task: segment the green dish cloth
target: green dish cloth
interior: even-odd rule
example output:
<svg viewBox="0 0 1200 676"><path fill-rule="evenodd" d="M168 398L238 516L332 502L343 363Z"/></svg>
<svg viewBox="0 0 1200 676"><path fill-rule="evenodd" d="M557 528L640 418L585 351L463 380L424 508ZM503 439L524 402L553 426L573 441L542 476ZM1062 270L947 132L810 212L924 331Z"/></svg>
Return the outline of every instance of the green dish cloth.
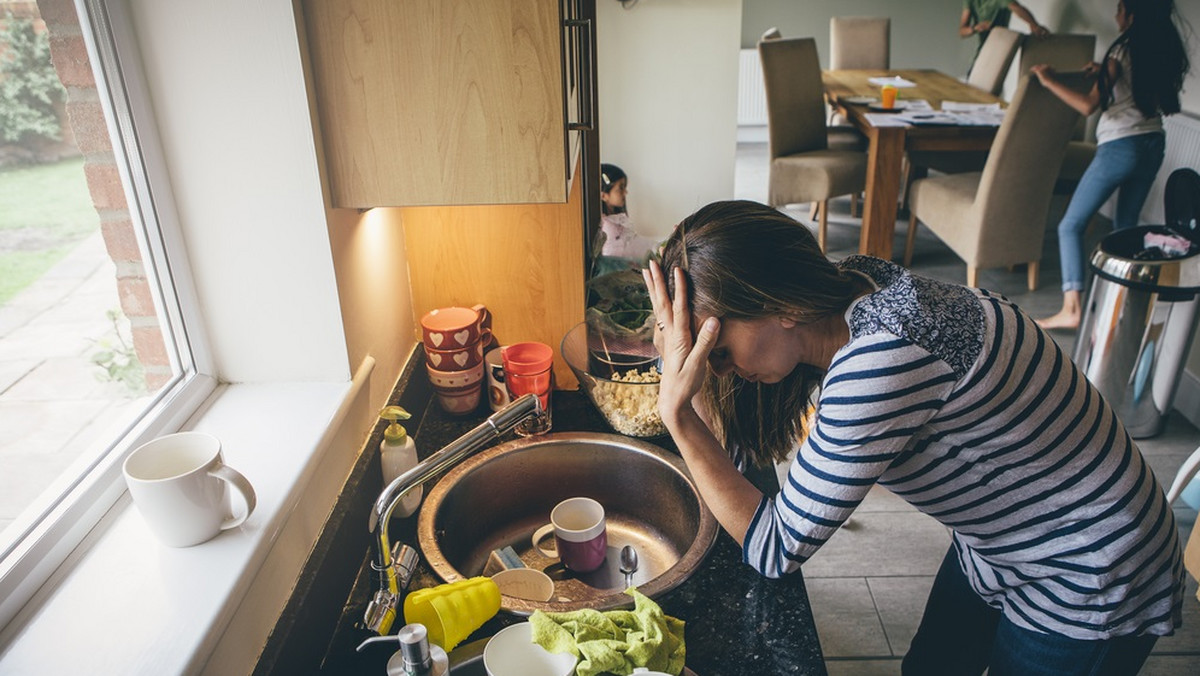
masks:
<svg viewBox="0 0 1200 676"><path fill-rule="evenodd" d="M532 631L532 640L551 653L571 653L581 658L576 668L576 676L596 676L607 673L629 676L637 666L678 675L682 670L685 662L684 621L664 615L659 605L631 587L624 592L635 599L635 610L617 610L602 612L590 609L559 613L534 612L529 619Z"/></svg>

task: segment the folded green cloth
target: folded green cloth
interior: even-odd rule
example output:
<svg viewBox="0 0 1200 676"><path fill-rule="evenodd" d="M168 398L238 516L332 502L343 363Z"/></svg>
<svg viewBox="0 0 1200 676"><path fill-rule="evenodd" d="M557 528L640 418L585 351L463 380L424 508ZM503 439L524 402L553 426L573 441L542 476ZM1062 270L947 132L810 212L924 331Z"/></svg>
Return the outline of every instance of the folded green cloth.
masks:
<svg viewBox="0 0 1200 676"><path fill-rule="evenodd" d="M534 612L530 617L533 641L552 653L571 653L582 659L576 666L576 676L596 676L607 673L629 676L637 666L678 675L685 663L684 622L674 617L665 616L658 604L631 587L625 593L635 598L635 610L618 610L602 612L590 609L559 613Z"/></svg>

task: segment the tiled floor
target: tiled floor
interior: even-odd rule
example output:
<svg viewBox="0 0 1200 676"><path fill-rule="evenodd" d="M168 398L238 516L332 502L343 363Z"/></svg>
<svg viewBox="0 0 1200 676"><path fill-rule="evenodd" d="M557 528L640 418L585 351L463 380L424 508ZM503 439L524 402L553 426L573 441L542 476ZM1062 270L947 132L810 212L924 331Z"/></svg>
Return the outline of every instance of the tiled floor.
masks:
<svg viewBox="0 0 1200 676"><path fill-rule="evenodd" d="M866 676L900 674L900 662L918 625L933 576L950 543L947 529L877 486L851 519L803 569L830 675ZM1002 293L1038 317L1057 311L1060 300L1057 255L1053 226L1065 205L1065 198L1056 198L1051 210L1039 289L1031 294L1025 289L1025 271L981 270L980 285ZM1190 580L1182 629L1173 636L1160 640L1141 674L1155 676L1200 674L1200 603L1196 597L1197 582ZM1200 431L1179 414L1171 413L1164 434L1138 443L1162 484L1169 484L1181 464L1200 443ZM923 274L961 283L965 280L965 265L931 234L919 230L912 269ZM764 142L739 143L735 197L766 202L767 150ZM849 200L834 200L830 211L829 254L837 259L856 251L860 221L849 216ZM1174 510L1183 539L1187 537L1198 513L1179 501ZM902 252L907 221L898 222L894 251ZM1069 349L1075 334L1056 332L1054 338ZM809 225L807 206L788 213ZM1090 234L1093 242L1103 233L1100 227Z"/></svg>

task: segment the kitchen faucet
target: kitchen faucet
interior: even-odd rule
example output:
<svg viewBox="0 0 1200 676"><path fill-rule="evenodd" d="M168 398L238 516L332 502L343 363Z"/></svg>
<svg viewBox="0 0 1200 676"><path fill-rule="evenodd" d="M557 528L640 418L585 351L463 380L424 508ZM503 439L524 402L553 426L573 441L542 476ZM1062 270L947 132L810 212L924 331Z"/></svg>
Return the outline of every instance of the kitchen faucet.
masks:
<svg viewBox="0 0 1200 676"><path fill-rule="evenodd" d="M507 432L525 419L543 413L543 408L536 394L526 394L491 415L482 423L447 445L399 476L386 486L375 501L369 516L369 528L372 533L378 532L379 563L371 565L380 572L381 586L368 606L363 618L368 628L382 635L387 635L395 618L402 587L406 586L416 562L415 551L401 543L396 543L396 551L392 550L388 534L388 526L392 512L408 492L464 459L491 441Z"/></svg>

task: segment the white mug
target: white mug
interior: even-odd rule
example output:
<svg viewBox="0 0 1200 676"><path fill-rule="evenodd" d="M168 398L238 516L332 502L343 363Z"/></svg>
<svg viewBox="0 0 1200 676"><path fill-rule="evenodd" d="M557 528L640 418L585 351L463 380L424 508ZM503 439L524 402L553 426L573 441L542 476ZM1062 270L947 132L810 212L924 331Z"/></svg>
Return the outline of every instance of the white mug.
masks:
<svg viewBox="0 0 1200 676"><path fill-rule="evenodd" d="M160 437L138 447L124 460L123 471L133 501L153 532L164 544L174 547L188 547L205 542L222 531L240 526L256 507L256 498L253 488L243 475L223 463L219 438L201 432L181 432ZM232 486L245 503L245 510L238 516L232 515L229 504L227 485Z"/></svg>
<svg viewBox="0 0 1200 676"><path fill-rule="evenodd" d="M489 406L494 411L498 411L511 402L510 396L506 387L501 347L495 347L484 356L485 370L487 374L487 390Z"/></svg>

